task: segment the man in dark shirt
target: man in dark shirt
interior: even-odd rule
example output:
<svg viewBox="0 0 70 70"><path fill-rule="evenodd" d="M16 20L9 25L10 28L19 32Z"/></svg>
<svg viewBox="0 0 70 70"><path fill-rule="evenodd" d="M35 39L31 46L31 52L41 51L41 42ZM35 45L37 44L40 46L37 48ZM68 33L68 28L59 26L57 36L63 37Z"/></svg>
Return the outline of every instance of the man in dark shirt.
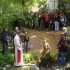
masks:
<svg viewBox="0 0 70 70"><path fill-rule="evenodd" d="M8 27L7 29L6 27L2 34L2 36L3 48L2 54L3 54L7 53L5 52L8 51L8 47L9 37L10 35L8 31Z"/></svg>
<svg viewBox="0 0 70 70"><path fill-rule="evenodd" d="M23 40L24 46L24 50L27 54L28 50L28 47L29 37L27 32L25 32Z"/></svg>
<svg viewBox="0 0 70 70"><path fill-rule="evenodd" d="M29 32L25 31L23 40L24 46L24 52L26 52L27 54L28 50L28 46L29 38L28 33Z"/></svg>
<svg viewBox="0 0 70 70"><path fill-rule="evenodd" d="M64 34L65 33L61 33L61 35L57 46L58 50L57 61L58 64L60 65L64 65L66 61L66 57L67 49L66 40Z"/></svg>

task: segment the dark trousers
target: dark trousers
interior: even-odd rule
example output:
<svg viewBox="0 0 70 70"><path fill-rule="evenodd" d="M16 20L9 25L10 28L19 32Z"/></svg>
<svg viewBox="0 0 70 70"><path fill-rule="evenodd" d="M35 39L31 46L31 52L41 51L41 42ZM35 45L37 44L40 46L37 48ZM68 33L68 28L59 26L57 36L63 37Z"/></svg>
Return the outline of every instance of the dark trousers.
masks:
<svg viewBox="0 0 70 70"><path fill-rule="evenodd" d="M66 52L62 52L58 51L57 60L57 64L61 65L65 65L66 61Z"/></svg>
<svg viewBox="0 0 70 70"><path fill-rule="evenodd" d="M47 29L45 28L49 29L49 22L46 22L44 23L45 29Z"/></svg>
<svg viewBox="0 0 70 70"><path fill-rule="evenodd" d="M27 53L28 51L28 42L24 42L24 47L23 45L24 51L25 52Z"/></svg>
<svg viewBox="0 0 70 70"><path fill-rule="evenodd" d="M44 30L44 23L42 22L41 21L39 30Z"/></svg>
<svg viewBox="0 0 70 70"><path fill-rule="evenodd" d="M3 49L2 54L4 55L8 50L8 42L3 42Z"/></svg>

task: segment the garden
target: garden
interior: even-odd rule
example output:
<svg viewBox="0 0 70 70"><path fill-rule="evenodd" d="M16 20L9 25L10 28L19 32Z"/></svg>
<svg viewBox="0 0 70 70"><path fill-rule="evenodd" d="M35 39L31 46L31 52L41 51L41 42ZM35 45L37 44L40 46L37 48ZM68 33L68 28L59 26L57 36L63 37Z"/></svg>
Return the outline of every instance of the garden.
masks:
<svg viewBox="0 0 70 70"><path fill-rule="evenodd" d="M29 29L34 30L33 25L36 21L35 22L35 18L42 12L35 12L31 10L32 6L36 6L39 5L39 11L41 11L47 9L46 5L45 1L46 3L46 0L19 0L21 1L17 0L0 0L0 70L7 70L9 68L12 70L12 69L15 70L13 69L18 70L23 70L23 68L22 67L16 68L18 67L14 67L14 54L12 50L12 49L13 44L11 43L12 41L12 39L9 40L11 40L10 43L9 47L10 46L8 51L7 51L5 55L2 55L2 47L3 45L2 46L1 36L2 30L6 27L8 27L10 32L10 34L12 34L15 27L16 26L18 26L22 32L29 30ZM57 55L56 57L57 53L56 52L52 52L52 51L49 53L45 55L41 55L39 56L33 53L29 50L29 52L27 53L23 53L23 57L24 63L28 66L24 68L25 70L29 70L27 69L32 70L29 68L32 68L32 66L29 66L27 65L33 64L37 65L39 67L47 67L47 68L49 67L56 66L56 61L57 57L56 59ZM61 11L62 7L65 13L67 18L67 22L66 22L68 26L67 29L68 29L67 32L67 46L68 50L67 53L67 57L66 64L69 64L70 66L70 14L69 16L70 11L65 8L65 4L66 1L70 3L70 1L68 0L64 0L65 2L61 2L59 8ZM17 21L18 19L18 23L17 24L13 24Z"/></svg>

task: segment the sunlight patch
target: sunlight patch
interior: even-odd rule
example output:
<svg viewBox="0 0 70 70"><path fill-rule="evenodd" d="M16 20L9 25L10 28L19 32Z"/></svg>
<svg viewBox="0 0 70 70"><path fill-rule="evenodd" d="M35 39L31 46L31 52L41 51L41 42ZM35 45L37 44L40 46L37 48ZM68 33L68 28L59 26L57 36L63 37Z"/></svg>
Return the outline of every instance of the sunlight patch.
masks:
<svg viewBox="0 0 70 70"><path fill-rule="evenodd" d="M29 38L36 38L38 36L34 35Z"/></svg>

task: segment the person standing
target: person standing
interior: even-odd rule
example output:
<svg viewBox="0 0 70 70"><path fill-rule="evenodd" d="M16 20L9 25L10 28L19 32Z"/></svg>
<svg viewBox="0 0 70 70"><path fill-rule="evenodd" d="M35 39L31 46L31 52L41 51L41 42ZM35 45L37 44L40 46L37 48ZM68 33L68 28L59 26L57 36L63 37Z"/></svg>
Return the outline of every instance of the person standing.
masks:
<svg viewBox="0 0 70 70"><path fill-rule="evenodd" d="M54 20L54 25L55 29L54 27L55 31L57 31L59 30L59 17L57 13L56 13L53 18Z"/></svg>
<svg viewBox="0 0 70 70"><path fill-rule="evenodd" d="M57 21L54 22L55 26L55 31L58 31L59 29L59 22Z"/></svg>
<svg viewBox="0 0 70 70"><path fill-rule="evenodd" d="M22 41L20 37L20 34L18 33L17 32L14 38L14 44L15 48L13 49L15 49L14 54L14 66L23 66L23 45Z"/></svg>
<svg viewBox="0 0 70 70"><path fill-rule="evenodd" d="M49 26L50 18L48 12L46 15L45 13L44 20L45 23L44 24L45 26L45 30L47 28L49 31Z"/></svg>
<svg viewBox="0 0 70 70"><path fill-rule="evenodd" d="M14 53L14 38L16 34L16 33L20 32L19 28L17 27L15 27L15 31L14 29L12 36L13 44L13 49L12 49Z"/></svg>
<svg viewBox="0 0 70 70"><path fill-rule="evenodd" d="M60 19L61 27L64 27L66 24L67 19L65 15L63 14L64 13L60 14Z"/></svg>
<svg viewBox="0 0 70 70"><path fill-rule="evenodd" d="M42 31L44 30L44 18L42 14L39 16L38 23L39 21L39 30Z"/></svg>
<svg viewBox="0 0 70 70"><path fill-rule="evenodd" d="M27 54L28 50L28 46L29 38L27 30L24 34L23 42L24 44L24 52L26 52Z"/></svg>
<svg viewBox="0 0 70 70"><path fill-rule="evenodd" d="M57 46L58 51L57 58L57 64L60 65L65 65L66 61L66 57L67 49L66 40L63 32L62 32Z"/></svg>
<svg viewBox="0 0 70 70"><path fill-rule="evenodd" d="M18 27L15 27L15 31L13 32L13 36L15 36L17 32L21 32L20 31Z"/></svg>
<svg viewBox="0 0 70 70"><path fill-rule="evenodd" d="M3 48L2 54L4 55L8 50L8 46L10 33L8 32L8 28L5 28L2 34L2 38Z"/></svg>

